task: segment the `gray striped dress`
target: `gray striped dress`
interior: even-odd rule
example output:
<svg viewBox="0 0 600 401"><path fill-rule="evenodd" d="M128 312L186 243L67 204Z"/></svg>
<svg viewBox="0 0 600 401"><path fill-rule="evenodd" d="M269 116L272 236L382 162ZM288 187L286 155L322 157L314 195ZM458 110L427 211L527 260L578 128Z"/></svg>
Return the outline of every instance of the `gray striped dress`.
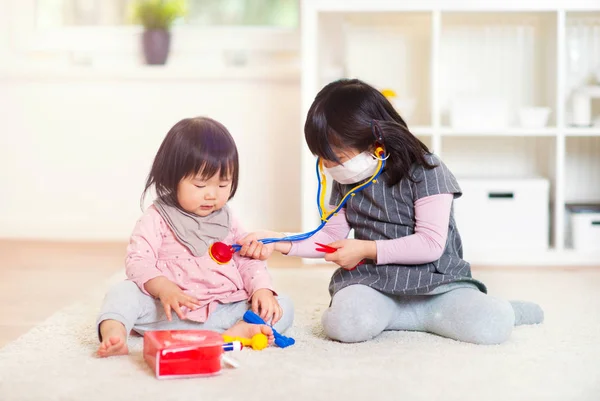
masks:
<svg viewBox="0 0 600 401"><path fill-rule="evenodd" d="M345 205L347 220L355 232L355 238L365 240L382 240L398 238L414 234L415 222L414 202L418 199L436 194L453 193L455 199L463 195L455 177L440 159L433 155L426 155L427 162L438 166L430 170L420 166L413 167L411 174L415 182L405 178L391 188L386 184L387 172L383 172L376 183L352 197ZM434 262L418 265L403 265L397 264L377 265L370 260L353 270L338 269L331 278L329 289L331 296L347 286L358 284L366 285L384 293L395 295L437 294L459 287L474 287L485 293L487 291L485 285L471 277L470 264L462 259L462 243L455 221L452 207L449 223L446 245L441 257ZM338 204L341 198L354 185L344 185L334 182L330 204Z"/></svg>

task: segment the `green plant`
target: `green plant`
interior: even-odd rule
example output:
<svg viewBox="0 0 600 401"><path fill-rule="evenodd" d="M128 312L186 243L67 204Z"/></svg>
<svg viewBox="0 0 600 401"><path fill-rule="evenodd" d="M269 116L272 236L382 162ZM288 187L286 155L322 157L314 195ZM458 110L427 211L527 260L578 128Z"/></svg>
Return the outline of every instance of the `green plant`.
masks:
<svg viewBox="0 0 600 401"><path fill-rule="evenodd" d="M186 15L187 11L187 5L185 0L137 0L132 3L132 20L136 23L143 25L148 30L154 30L158 29L165 30L169 30L175 20Z"/></svg>

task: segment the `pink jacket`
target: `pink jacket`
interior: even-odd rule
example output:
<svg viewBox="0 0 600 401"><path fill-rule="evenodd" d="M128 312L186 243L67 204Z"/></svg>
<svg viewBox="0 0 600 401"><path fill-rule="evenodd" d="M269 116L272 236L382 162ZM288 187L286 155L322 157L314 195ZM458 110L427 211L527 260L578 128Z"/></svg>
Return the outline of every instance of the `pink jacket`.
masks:
<svg viewBox="0 0 600 401"><path fill-rule="evenodd" d="M181 244L154 206L150 206L137 223L131 236L126 258L126 272L128 279L136 283L141 291L149 295L144 286L147 281L158 276L164 276L181 287L184 292L199 299L202 306L196 310L182 309L190 320L204 322L219 303L230 303L247 300L259 289L264 288L274 291L265 262L242 257L236 252L231 262L224 265L217 264L207 253L199 257L192 255L188 249ZM246 234L236 218L232 217L230 232L223 241L227 244L233 244Z"/></svg>

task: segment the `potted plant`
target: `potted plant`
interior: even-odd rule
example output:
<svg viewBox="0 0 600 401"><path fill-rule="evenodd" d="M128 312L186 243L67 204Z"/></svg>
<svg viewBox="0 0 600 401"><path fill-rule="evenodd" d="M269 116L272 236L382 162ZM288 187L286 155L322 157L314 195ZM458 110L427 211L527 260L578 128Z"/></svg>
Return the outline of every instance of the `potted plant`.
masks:
<svg viewBox="0 0 600 401"><path fill-rule="evenodd" d="M154 65L162 65L166 63L169 53L171 38L170 29L173 23L177 18L182 17L186 14L186 4L185 0L137 0L132 3L132 14L134 22L141 24L144 28L142 39L142 43L144 55L147 64Z"/></svg>

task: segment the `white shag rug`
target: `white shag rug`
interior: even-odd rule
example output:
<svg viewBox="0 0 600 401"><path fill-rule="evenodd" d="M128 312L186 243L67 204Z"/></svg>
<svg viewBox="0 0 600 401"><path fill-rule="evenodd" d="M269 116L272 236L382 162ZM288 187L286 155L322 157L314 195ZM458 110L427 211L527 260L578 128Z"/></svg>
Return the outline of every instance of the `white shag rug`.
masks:
<svg viewBox="0 0 600 401"><path fill-rule="evenodd" d="M124 277L119 274L91 293L88 299L61 310L20 338L0 350L0 400L145 400L176 401L227 400L440 400L531 401L600 400L600 275L583 280L574 272L545 272L523 273L513 269L506 272L475 271L475 276L483 280L495 295L537 301L545 308L546 321L543 325L516 328L509 342L496 346L478 346L454 341L425 333L405 332L387 332L369 342L349 345L330 341L322 333L320 318L329 301L327 286L332 269L317 268L271 269L278 290L292 297L296 307L296 317L293 329L286 333L296 339L296 345L286 349L270 348L263 351L245 350L234 355L241 365L239 369L225 369L221 375L207 378L156 380L142 358L142 338L130 338L130 356L101 359L92 356L97 346L94 320L107 285Z"/></svg>

